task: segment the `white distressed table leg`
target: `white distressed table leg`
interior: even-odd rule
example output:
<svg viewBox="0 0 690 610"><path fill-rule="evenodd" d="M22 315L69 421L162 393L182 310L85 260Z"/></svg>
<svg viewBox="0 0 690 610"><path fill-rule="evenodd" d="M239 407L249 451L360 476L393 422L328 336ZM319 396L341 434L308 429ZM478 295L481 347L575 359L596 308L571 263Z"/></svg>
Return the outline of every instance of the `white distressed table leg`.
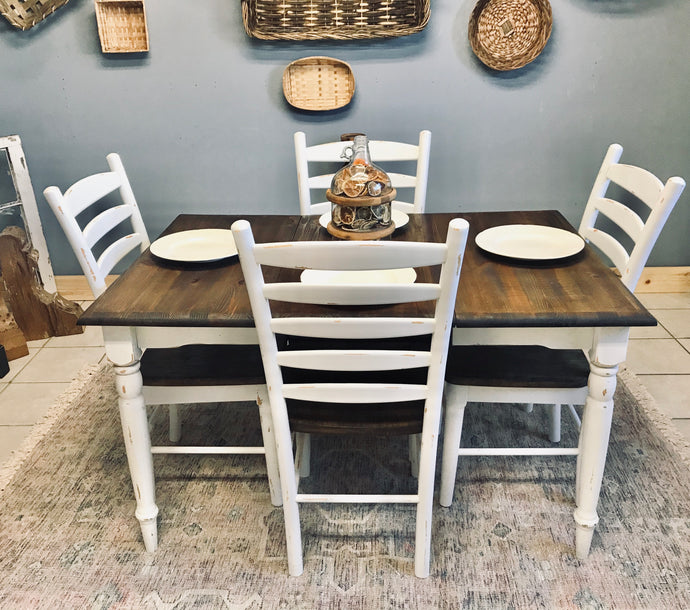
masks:
<svg viewBox="0 0 690 610"><path fill-rule="evenodd" d="M143 383L139 362L141 354L136 341L136 334L132 329L115 327L103 327L107 356L113 364L115 373L120 416L126 452L136 503L135 517L139 520L146 551L153 552L157 547L157 522L158 508L155 502L155 484L146 406L142 393Z"/></svg>
<svg viewBox="0 0 690 610"><path fill-rule="evenodd" d="M588 395L585 403L581 426L576 476L576 499L577 507L574 513L576 525L576 556L580 559L584 559L588 556L595 527L598 522L597 508L604 472L614 407L613 400L617 382L618 364L625 359L629 329L625 328L601 329L596 330L594 345L590 353L590 372L588 384Z"/></svg>

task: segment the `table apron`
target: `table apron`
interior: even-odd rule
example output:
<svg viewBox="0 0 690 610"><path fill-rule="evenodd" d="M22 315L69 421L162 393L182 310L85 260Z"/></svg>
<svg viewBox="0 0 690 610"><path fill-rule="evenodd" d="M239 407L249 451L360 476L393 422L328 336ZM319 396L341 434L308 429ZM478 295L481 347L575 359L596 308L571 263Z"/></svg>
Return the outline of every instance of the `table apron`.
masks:
<svg viewBox="0 0 690 610"><path fill-rule="evenodd" d="M107 357L114 364L120 366L127 366L139 360L144 349L151 348L169 348L195 344L258 344L258 337L255 327L150 327L146 326L132 327L104 326L103 331Z"/></svg>
<svg viewBox="0 0 690 610"><path fill-rule="evenodd" d="M452 339L453 345L541 345L554 349L584 349L588 354L591 361L604 365L615 365L624 361L626 357L629 331L629 327L496 327L464 328L453 328Z"/></svg>

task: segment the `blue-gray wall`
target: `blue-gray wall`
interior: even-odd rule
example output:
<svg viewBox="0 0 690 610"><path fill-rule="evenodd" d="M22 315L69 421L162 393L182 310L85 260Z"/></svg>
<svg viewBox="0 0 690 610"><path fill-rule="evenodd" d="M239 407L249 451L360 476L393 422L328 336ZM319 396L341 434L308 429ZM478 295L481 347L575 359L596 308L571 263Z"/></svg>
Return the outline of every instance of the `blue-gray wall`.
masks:
<svg viewBox="0 0 690 610"><path fill-rule="evenodd" d="M304 129L310 143L334 139L342 132L365 131L371 138L415 141L421 128L433 131L428 211L462 211L525 208L558 208L576 224L607 146L615 140L624 146L623 161L645 166L664 179L674 174L690 179L690 0L552 0L554 27L547 48L533 63L518 71L499 73L487 69L473 56L467 40L467 24L475 0L433 0L429 25L420 34L388 40L349 42L276 43L252 40L243 31L239 0L148 0L146 5L151 51L142 55L102 55L92 0L73 0L29 31L20 32L0 17L0 135L21 135L56 275L80 272L73 256L41 193L47 185L65 187L86 174L105 170L105 154L114 151L121 153L153 239L179 211L293 213L298 211L292 133ZM281 76L286 64L307 55L329 55L351 63L358 87L349 107L328 113L310 113L293 110L282 96ZM690 265L690 192L684 193L649 262L653 265Z"/></svg>

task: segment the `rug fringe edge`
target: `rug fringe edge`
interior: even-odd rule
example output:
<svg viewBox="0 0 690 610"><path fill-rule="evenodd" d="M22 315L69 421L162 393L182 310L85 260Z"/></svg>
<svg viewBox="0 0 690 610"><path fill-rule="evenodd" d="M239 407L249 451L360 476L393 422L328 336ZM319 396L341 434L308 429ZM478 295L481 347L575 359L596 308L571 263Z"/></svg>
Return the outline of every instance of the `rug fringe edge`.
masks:
<svg viewBox="0 0 690 610"><path fill-rule="evenodd" d="M674 425L671 418L661 410L655 399L636 375L626 367L621 366L618 373L619 379L623 382L645 414L652 422L672 448L677 452L684 464L690 468L690 442Z"/></svg>
<svg viewBox="0 0 690 610"><path fill-rule="evenodd" d="M12 457L0 467L0 493L4 491L20 468L36 447L47 435L64 412L72 405L73 401L79 397L84 387L90 380L108 366L108 364L90 364L81 369L65 391L58 396L40 422L34 425L31 432L18 449L14 451Z"/></svg>

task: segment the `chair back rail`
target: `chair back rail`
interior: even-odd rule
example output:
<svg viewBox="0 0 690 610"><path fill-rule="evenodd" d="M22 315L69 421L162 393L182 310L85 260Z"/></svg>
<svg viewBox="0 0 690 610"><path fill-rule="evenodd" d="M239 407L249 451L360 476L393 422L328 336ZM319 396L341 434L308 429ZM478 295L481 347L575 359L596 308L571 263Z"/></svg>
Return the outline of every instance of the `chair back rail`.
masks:
<svg viewBox="0 0 690 610"><path fill-rule="evenodd" d="M415 174L387 171L395 190L406 189L415 189L411 201L393 201L393 207L407 213L423 213L425 210L431 139L431 132L427 130L420 131L418 144L413 144L379 140L370 140L369 145L372 161L377 164L381 163L416 162ZM294 142L297 171L300 211L302 215L321 214L330 210L330 201L312 202L312 190L324 190L330 187L334 173L309 175L309 163L344 163L348 160L342 156L344 149L352 145L353 141L340 141L308 146L305 133L300 131L294 134Z"/></svg>

